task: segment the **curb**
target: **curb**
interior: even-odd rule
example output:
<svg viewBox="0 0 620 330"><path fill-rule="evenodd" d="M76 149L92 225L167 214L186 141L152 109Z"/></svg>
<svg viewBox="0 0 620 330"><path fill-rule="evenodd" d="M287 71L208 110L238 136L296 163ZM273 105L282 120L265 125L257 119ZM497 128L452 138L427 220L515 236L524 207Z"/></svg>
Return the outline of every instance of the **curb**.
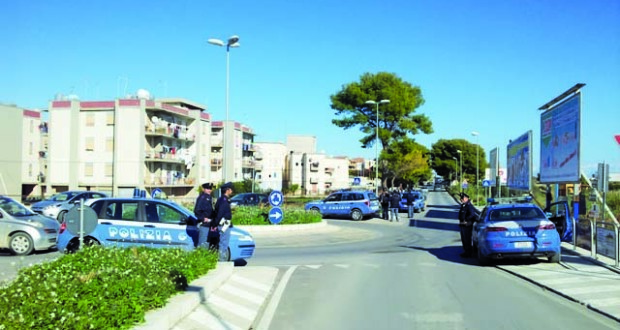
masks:
<svg viewBox="0 0 620 330"><path fill-rule="evenodd" d="M244 226L240 225L235 227L245 230L251 233L279 232L302 231L302 230L317 229L327 227L327 222L323 219L320 223L303 224L281 225L248 225Z"/></svg>
<svg viewBox="0 0 620 330"><path fill-rule="evenodd" d="M217 289L232 275L234 264L230 262L218 262L216 268L205 275L191 282L187 290L183 293L174 296L161 308L154 310L148 311L145 316L145 322L134 327L131 329L138 330L167 330L171 329L180 321L188 315L197 307L208 298L209 295Z"/></svg>

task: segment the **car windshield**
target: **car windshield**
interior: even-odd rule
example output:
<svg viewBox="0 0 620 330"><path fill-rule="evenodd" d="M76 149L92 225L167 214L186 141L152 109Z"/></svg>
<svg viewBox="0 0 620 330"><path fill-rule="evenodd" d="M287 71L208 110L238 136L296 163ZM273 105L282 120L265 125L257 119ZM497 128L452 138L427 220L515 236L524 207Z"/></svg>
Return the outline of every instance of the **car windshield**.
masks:
<svg viewBox="0 0 620 330"><path fill-rule="evenodd" d="M51 201L58 201L60 202L69 200L78 194L74 192L64 192L55 195L50 198Z"/></svg>
<svg viewBox="0 0 620 330"><path fill-rule="evenodd" d="M17 217L27 216L36 215L26 207L16 201L9 198L4 197L0 197L0 208L12 216Z"/></svg>
<svg viewBox="0 0 620 330"><path fill-rule="evenodd" d="M512 208L505 208L492 210L489 215L489 221L520 221L537 220L541 220L546 219L545 215L540 209L533 207L516 207Z"/></svg>
<svg viewBox="0 0 620 330"><path fill-rule="evenodd" d="M246 194L238 194L234 196L229 200L232 201L242 201L245 195Z"/></svg>

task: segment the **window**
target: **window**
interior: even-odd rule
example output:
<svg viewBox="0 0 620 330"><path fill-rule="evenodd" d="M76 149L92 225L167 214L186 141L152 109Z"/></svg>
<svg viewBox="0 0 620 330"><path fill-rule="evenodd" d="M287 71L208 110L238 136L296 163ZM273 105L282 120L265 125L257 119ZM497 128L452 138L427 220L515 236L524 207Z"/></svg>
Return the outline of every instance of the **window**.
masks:
<svg viewBox="0 0 620 330"><path fill-rule="evenodd" d="M328 196L325 200L325 202L332 202L341 201L341 194L335 194Z"/></svg>
<svg viewBox="0 0 620 330"><path fill-rule="evenodd" d="M32 176L33 171L33 167L32 164L29 164L28 169L28 176Z"/></svg>
<svg viewBox="0 0 620 330"><path fill-rule="evenodd" d="M113 150L113 148L114 142L112 137L108 137L106 140L106 152L112 152Z"/></svg>
<svg viewBox="0 0 620 330"><path fill-rule="evenodd" d="M94 127L95 119L94 113L87 113L86 116L86 126L89 127Z"/></svg>
<svg viewBox="0 0 620 330"><path fill-rule="evenodd" d="M92 203L90 206L95 212L96 213L98 218L99 218L104 201L99 201Z"/></svg>
<svg viewBox="0 0 620 330"><path fill-rule="evenodd" d="M154 222L171 223L178 224L182 221L187 217L177 210L167 205L159 203L153 202L148 202L144 204L147 218L147 222Z"/></svg>
<svg viewBox="0 0 620 330"><path fill-rule="evenodd" d="M113 126L114 124L114 113L112 112L110 112L106 114L106 125L109 126Z"/></svg>
<svg viewBox="0 0 620 330"><path fill-rule="evenodd" d="M94 137L87 137L85 143L85 150L88 151L94 151L94 146L95 142L94 141Z"/></svg>
<svg viewBox="0 0 620 330"><path fill-rule="evenodd" d="M93 175L93 163L85 163L84 166L84 175L88 177L92 177Z"/></svg>
<svg viewBox="0 0 620 330"><path fill-rule="evenodd" d="M113 164L111 163L106 163L105 168L105 176L108 177L112 177L113 175Z"/></svg>
<svg viewBox="0 0 620 330"><path fill-rule="evenodd" d="M139 221L136 217L137 212L138 208L138 202L132 201L111 201L107 204L105 215L103 215L104 219L116 220Z"/></svg>
<svg viewBox="0 0 620 330"><path fill-rule="evenodd" d="M29 155L32 155L33 153L33 142L30 142L29 145Z"/></svg>

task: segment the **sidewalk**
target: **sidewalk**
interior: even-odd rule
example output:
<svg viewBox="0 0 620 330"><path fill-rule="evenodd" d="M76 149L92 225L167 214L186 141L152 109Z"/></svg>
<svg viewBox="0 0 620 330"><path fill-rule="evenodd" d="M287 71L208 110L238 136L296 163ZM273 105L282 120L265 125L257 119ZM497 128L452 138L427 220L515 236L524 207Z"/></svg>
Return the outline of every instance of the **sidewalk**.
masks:
<svg viewBox="0 0 620 330"><path fill-rule="evenodd" d="M497 267L547 289L566 298L579 303L591 309L620 322L620 269L614 267L615 263L612 259L600 256L596 260L590 256L590 251L579 248L573 249L573 245L566 243L562 243L562 260L559 265L544 262L530 265L502 265Z"/></svg>

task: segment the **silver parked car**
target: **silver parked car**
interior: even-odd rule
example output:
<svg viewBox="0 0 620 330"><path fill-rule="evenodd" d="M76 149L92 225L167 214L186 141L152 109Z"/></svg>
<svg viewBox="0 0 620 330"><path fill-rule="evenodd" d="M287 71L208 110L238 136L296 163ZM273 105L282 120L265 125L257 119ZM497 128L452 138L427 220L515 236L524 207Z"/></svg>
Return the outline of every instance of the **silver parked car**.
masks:
<svg viewBox="0 0 620 330"><path fill-rule="evenodd" d="M37 214L20 203L6 196L0 196L0 248L8 248L14 255L25 255L29 254L35 250L46 250L56 247L60 225L56 220Z"/></svg>
<svg viewBox="0 0 620 330"><path fill-rule="evenodd" d="M66 213L83 199L85 200L102 198L108 196L105 194L100 192L90 191L68 191L59 193L46 200L41 201L32 205L32 210L37 213L56 219L60 222L62 222Z"/></svg>

